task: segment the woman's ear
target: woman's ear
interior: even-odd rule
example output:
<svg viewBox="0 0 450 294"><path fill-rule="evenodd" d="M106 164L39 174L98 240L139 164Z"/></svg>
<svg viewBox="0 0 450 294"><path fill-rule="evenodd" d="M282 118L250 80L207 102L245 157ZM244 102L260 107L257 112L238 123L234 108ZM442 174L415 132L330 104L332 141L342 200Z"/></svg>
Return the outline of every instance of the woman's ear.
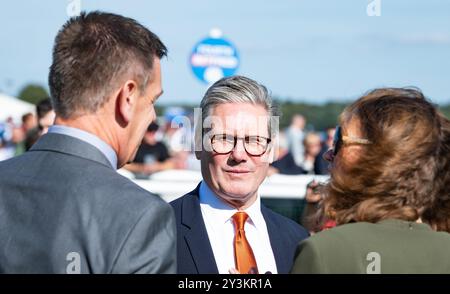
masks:
<svg viewBox="0 0 450 294"><path fill-rule="evenodd" d="M127 80L119 90L116 95L116 108L117 112L116 112L124 123L128 124L131 120L133 116L137 102L138 96L138 90L137 83L132 80Z"/></svg>

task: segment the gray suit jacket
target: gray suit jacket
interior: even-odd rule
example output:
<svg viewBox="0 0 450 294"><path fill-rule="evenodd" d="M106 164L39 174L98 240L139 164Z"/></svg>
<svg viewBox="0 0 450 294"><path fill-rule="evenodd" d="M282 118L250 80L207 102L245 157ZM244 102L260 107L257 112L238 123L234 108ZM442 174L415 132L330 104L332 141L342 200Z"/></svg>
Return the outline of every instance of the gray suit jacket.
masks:
<svg viewBox="0 0 450 294"><path fill-rule="evenodd" d="M33 147L30 151L20 156L0 163L0 273L176 273L176 232L173 211L168 204L120 175L113 169L105 156L94 146L72 137L59 134L45 134Z"/></svg>

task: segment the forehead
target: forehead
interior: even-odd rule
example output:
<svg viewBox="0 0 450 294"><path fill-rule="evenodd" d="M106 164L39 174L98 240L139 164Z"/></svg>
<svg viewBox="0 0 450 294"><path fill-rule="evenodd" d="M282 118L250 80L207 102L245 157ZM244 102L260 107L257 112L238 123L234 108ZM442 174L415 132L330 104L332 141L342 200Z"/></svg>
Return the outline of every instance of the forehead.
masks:
<svg viewBox="0 0 450 294"><path fill-rule="evenodd" d="M161 76L161 66L159 58L155 57L154 56L153 63L153 67L149 73L149 80L147 84L147 91L160 92L161 92L162 85Z"/></svg>
<svg viewBox="0 0 450 294"><path fill-rule="evenodd" d="M228 133L241 134L268 135L268 127L269 119L267 110L263 106L246 103L226 103L224 104L219 104L213 108L207 120L215 133L222 131Z"/></svg>

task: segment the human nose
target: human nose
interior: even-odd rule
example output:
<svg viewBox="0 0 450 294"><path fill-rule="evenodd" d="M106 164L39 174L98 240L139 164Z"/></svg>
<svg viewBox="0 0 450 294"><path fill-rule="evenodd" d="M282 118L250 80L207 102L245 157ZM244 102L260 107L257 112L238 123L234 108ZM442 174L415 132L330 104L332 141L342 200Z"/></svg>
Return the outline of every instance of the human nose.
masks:
<svg viewBox="0 0 450 294"><path fill-rule="evenodd" d="M328 149L322 156L326 161L331 162L335 159L334 158L333 152L334 152L333 148Z"/></svg>
<svg viewBox="0 0 450 294"><path fill-rule="evenodd" d="M247 156L247 152L246 152L243 139L237 138L236 141L236 143L231 153L232 158L237 162L240 162L245 160Z"/></svg>
<svg viewBox="0 0 450 294"><path fill-rule="evenodd" d="M156 112L154 107L154 103L153 105L152 103L150 111L150 115L151 121L154 121L156 118Z"/></svg>

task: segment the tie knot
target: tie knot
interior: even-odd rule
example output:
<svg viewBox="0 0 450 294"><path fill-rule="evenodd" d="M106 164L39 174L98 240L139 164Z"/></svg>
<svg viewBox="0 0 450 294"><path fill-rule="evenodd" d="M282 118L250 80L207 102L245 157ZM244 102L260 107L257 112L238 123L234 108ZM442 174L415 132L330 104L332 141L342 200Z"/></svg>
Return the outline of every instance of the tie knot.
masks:
<svg viewBox="0 0 450 294"><path fill-rule="evenodd" d="M244 230L244 227L245 223L248 218L248 217L247 213L243 212L239 211L241 212L236 212L232 217L235 224L237 230Z"/></svg>

